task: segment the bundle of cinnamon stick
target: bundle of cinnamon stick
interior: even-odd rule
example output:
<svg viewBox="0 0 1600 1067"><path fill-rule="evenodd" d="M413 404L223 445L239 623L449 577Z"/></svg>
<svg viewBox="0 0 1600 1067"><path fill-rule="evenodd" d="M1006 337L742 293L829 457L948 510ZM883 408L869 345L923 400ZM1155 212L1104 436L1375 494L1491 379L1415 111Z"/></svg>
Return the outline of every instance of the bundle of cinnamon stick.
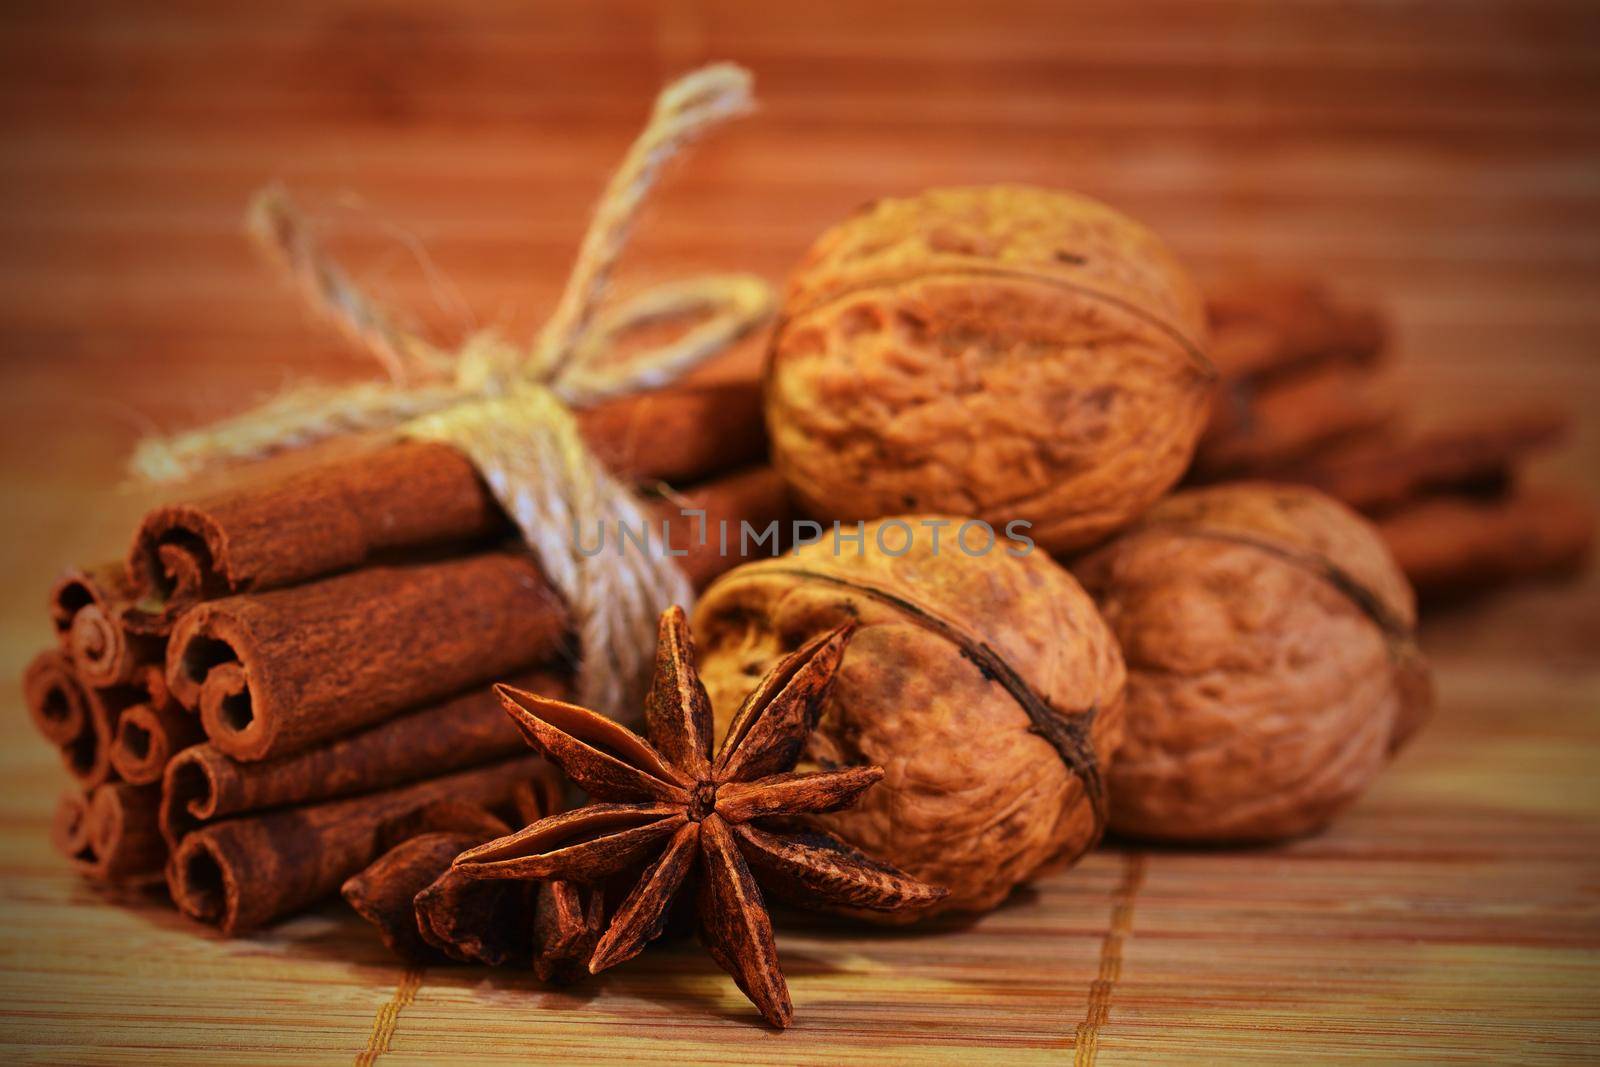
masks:
<svg viewBox="0 0 1600 1067"><path fill-rule="evenodd" d="M135 531L127 561L71 571L56 584L49 606L57 643L36 657L23 679L27 706L40 733L59 750L74 787L61 799L51 838L79 872L97 882L162 886L185 914L233 934L261 926L347 888L345 895L395 943L419 936L414 924L385 923L382 901L410 900L467 847L561 803L554 771L532 755L488 688L496 680L559 695L568 687L568 613L468 460L445 445L385 439L241 476L222 491L157 507ZM738 544L721 544L719 526L787 524L790 504L780 480L765 466L758 387L752 382L676 389L600 404L579 415L584 440L613 472L643 487L665 482L688 487L654 507L660 530L696 587L739 562Z"/></svg>
<svg viewBox="0 0 1600 1067"><path fill-rule="evenodd" d="M1196 482L1258 478L1305 483L1323 490L1371 517L1424 600L1440 601L1528 578L1567 575L1581 568L1594 539L1593 505L1569 491L1525 485L1526 459L1561 442L1569 426L1566 414L1546 408L1503 408L1442 425L1418 428L1385 375L1390 354L1384 320L1375 308L1336 301L1325 286L1306 279L1255 280L1212 287L1208 297L1212 356L1221 376L1209 423L1189 477Z"/></svg>

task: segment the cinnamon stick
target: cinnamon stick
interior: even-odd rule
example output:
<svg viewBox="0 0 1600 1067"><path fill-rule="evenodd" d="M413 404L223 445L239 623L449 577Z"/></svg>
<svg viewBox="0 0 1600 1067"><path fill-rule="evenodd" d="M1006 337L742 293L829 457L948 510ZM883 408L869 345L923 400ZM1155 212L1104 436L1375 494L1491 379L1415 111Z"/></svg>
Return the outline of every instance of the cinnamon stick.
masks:
<svg viewBox="0 0 1600 1067"><path fill-rule="evenodd" d="M91 606L104 607L130 599L132 595L132 585L125 566L115 561L92 566L68 569L56 582L49 593L49 614L54 630L65 646L74 619L79 611Z"/></svg>
<svg viewBox="0 0 1600 1067"><path fill-rule="evenodd" d="M504 802L517 782L538 773L539 757L523 756L480 768L349 799L228 820L200 828L185 837L168 868L169 887L179 908L193 919L216 926L229 936L244 933L309 905L335 892L348 877L369 865L380 851L382 827L411 810L444 799L473 801L491 807Z"/></svg>
<svg viewBox="0 0 1600 1067"><path fill-rule="evenodd" d="M440 800L411 810L387 822L380 828L378 842L380 852L386 852L416 837L435 833L468 834L487 840L509 833L509 825L505 817L514 808L514 799L509 796L497 808L499 814L478 803L456 799ZM546 763L540 767L540 778L553 781L560 773L553 765ZM525 783L517 783L518 790Z"/></svg>
<svg viewBox="0 0 1600 1067"><path fill-rule="evenodd" d="M136 785L160 782L173 755L202 741L203 733L198 719L175 702L169 701L160 704L140 703L127 708L119 719L111 748L111 763L123 781Z"/></svg>
<svg viewBox="0 0 1600 1067"><path fill-rule="evenodd" d="M522 551L492 551L436 563L372 567L298 587L205 602L188 611L174 630L168 649L167 668L172 694L187 707L198 707L205 732L217 750L238 760L254 761L295 752L478 683L492 681L560 653L568 627L567 611L530 557ZM663 518L676 516L669 537L690 580L699 586L739 562L738 519L747 519L758 525L788 517L788 497L775 472L761 468L720 479L656 509ZM679 506L705 509L708 534L700 544L698 521L682 519ZM727 555L717 533L720 519L735 520Z"/></svg>
<svg viewBox="0 0 1600 1067"><path fill-rule="evenodd" d="M1426 494L1475 486L1508 484L1515 463L1529 453L1559 441L1568 427L1566 415L1548 408L1529 408L1463 421L1408 438L1377 437L1366 441L1359 438L1280 471L1281 478L1312 485L1364 512L1379 512Z"/></svg>
<svg viewBox="0 0 1600 1067"><path fill-rule="evenodd" d="M62 794L52 818L50 833L51 843L58 853L75 863L92 859L89 811L89 799L84 793L73 790Z"/></svg>
<svg viewBox="0 0 1600 1067"><path fill-rule="evenodd" d="M157 826L158 787L139 787L120 782L110 782L95 789L89 798L87 818L87 845L74 865L81 873L95 880L121 883L153 880L158 877L167 856L167 849Z"/></svg>
<svg viewBox="0 0 1600 1067"><path fill-rule="evenodd" d="M89 791L112 779L116 773L111 761L111 748L119 718L125 709L139 701L142 690L129 686L95 688L84 685L67 654L59 648L40 653L26 668L23 679L24 702L38 731L60 751L63 764L82 790Z"/></svg>
<svg viewBox="0 0 1600 1067"><path fill-rule="evenodd" d="M167 625L158 614L149 613L136 603L134 589L123 564L109 563L68 571L53 587L50 598L50 613L53 626L85 684L100 687L122 684L131 681L142 665L161 661Z"/></svg>
<svg viewBox="0 0 1600 1067"><path fill-rule="evenodd" d="M72 666L68 654L60 649L52 648L39 653L25 669L23 677L24 703L37 730L50 743L59 747L71 745L89 728L87 695Z"/></svg>
<svg viewBox="0 0 1600 1067"><path fill-rule="evenodd" d="M1378 528L1395 558L1420 595L1438 599L1520 579L1565 574L1579 570L1590 553L1595 531L1595 511L1586 501L1555 491L1522 490L1507 496L1486 500L1463 496L1440 496L1421 500L1377 519Z"/></svg>
<svg viewBox="0 0 1600 1067"><path fill-rule="evenodd" d="M488 686L479 686L438 704L428 706L304 752L253 763L238 763L207 743L180 751L166 767L160 822L165 839L175 848L183 836L205 822L250 811L319 802L381 789L482 764L520 752L526 744ZM555 671L539 670L516 675L534 691L558 697L567 693L567 678ZM553 789L544 776L533 776L518 788Z"/></svg>
<svg viewBox="0 0 1600 1067"><path fill-rule="evenodd" d="M1279 381L1260 384L1247 382L1225 385L1214 400L1212 418L1198 445L1193 471L1205 479L1273 472L1326 446L1362 433L1369 433L1392 422L1396 413L1393 399L1383 395L1377 383L1363 369L1329 363Z"/></svg>
<svg viewBox="0 0 1600 1067"><path fill-rule="evenodd" d="M142 522L129 556L129 575L141 595L163 598L172 613L199 599L277 588L357 567L398 551L484 540L509 533L507 519L469 461L456 449L437 443L403 440L365 449L267 482L156 509ZM680 388L611 402L577 413L581 434L595 453L612 471L629 480L690 481L752 461L765 450L758 383L741 382Z"/></svg>
<svg viewBox="0 0 1600 1067"><path fill-rule="evenodd" d="M1380 314L1371 307L1340 302L1319 282L1297 278L1260 279L1238 279L1209 287L1206 294L1209 333L1208 354L1224 379L1263 378L1320 364L1371 365L1383 353L1387 329Z"/></svg>

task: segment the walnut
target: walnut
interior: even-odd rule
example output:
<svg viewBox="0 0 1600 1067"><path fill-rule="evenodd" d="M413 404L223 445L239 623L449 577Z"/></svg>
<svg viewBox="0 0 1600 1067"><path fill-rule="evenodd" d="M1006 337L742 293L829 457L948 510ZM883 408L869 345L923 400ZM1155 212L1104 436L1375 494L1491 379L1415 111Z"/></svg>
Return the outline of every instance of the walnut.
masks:
<svg viewBox="0 0 1600 1067"><path fill-rule="evenodd" d="M1413 593L1372 526L1343 505L1308 488L1250 483L1223 485L1176 494L1150 510L1138 524L1076 564L1075 571L1098 602L1120 641L1128 666L1127 737L1110 774L1113 830L1140 837L1191 842L1242 842L1280 839L1317 831L1364 790L1394 751L1415 731L1431 709L1430 675L1412 639L1415 618Z"/></svg>
<svg viewBox="0 0 1600 1067"><path fill-rule="evenodd" d="M871 762L883 768L886 776L855 808L817 818L824 828L924 880L950 889L949 897L933 911L987 909L1046 867L1073 861L1098 840L1106 814L1101 769L1119 742L1124 669L1115 642L1087 595L1067 571L1038 550L1027 553L1002 539L982 555L968 555L956 542L964 520L909 518L866 524L863 548L828 538L783 557L743 565L719 579L701 598L693 619L703 681L711 697L720 735L749 689L779 658L848 618L858 621L806 757L823 768ZM973 529L965 543L976 550L985 540Z"/></svg>
<svg viewBox="0 0 1600 1067"><path fill-rule="evenodd" d="M775 463L807 509L822 518L860 519L918 510L976 516L996 526L1019 519L1034 523L1029 535L1051 552L1084 547L1125 524L1167 491L1184 472L1205 422L1212 369L1202 350L1204 320L1201 296L1179 263L1150 231L1102 204L1073 194L1020 186L934 190L910 199L881 201L822 235L794 274L769 355L766 412Z"/></svg>

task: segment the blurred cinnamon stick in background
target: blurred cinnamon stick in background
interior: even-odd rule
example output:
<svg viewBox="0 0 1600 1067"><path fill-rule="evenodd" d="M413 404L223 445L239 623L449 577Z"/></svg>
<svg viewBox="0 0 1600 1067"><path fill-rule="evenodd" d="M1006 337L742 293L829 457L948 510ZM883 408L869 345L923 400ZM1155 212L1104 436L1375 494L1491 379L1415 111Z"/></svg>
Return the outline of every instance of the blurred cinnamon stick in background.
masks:
<svg viewBox="0 0 1600 1067"><path fill-rule="evenodd" d="M1399 563L1421 595L1437 598L1459 595L1523 579L1565 575L1579 570L1589 556L1596 528L1593 507L1570 494L1554 491L1522 490L1481 500L1465 495L1427 497L1376 518L1378 528Z"/></svg>
<svg viewBox="0 0 1600 1067"><path fill-rule="evenodd" d="M75 865L82 874L96 881L117 883L152 882L159 878L168 852L156 825L160 789L155 786L134 786L120 782L110 782L96 788L89 794L86 821L87 841L77 854Z"/></svg>
<svg viewBox="0 0 1600 1067"><path fill-rule="evenodd" d="M1222 374L1210 421L1188 479L1199 483L1255 477L1313 485L1374 518L1419 594L1434 601L1526 579L1571 573L1586 560L1594 534L1593 505L1571 494L1528 489L1523 484L1527 460L1563 439L1570 419L1549 407L1493 409L1445 424L1416 429L1397 394L1381 378L1390 356L1385 343L1388 332L1377 309L1334 297L1327 287L1307 279L1255 279L1216 285L1208 295L1213 358Z"/></svg>

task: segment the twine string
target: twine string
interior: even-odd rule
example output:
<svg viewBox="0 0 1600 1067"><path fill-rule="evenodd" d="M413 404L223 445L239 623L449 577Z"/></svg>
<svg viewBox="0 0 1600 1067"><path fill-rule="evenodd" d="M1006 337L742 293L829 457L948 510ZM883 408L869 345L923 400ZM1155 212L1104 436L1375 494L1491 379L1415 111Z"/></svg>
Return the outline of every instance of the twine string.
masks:
<svg viewBox="0 0 1600 1067"><path fill-rule="evenodd" d="M239 416L177 436L141 441L129 464L138 476L162 482L356 433L383 431L450 444L467 455L516 526L550 582L568 604L577 641L578 698L586 705L619 715L641 691L652 664L656 617L668 604L689 604L693 588L657 536L645 536L649 516L641 501L597 461L580 437L572 407L662 387L770 317L774 299L764 280L743 274L696 277L656 287L615 308L601 309L608 283L640 208L669 160L709 128L752 109L751 75L733 64L712 64L667 85L596 209L561 298L532 347L524 352L489 330L472 334L452 353L415 334L361 290L322 248L284 190L273 186L257 196L247 217L248 230L272 261L294 281L306 305L378 361L388 379L341 386L304 385ZM701 320L668 343L613 358L623 336L648 324L692 315ZM600 551L580 550L579 540L610 537L614 543ZM639 534L645 548L620 536L624 527Z"/></svg>

